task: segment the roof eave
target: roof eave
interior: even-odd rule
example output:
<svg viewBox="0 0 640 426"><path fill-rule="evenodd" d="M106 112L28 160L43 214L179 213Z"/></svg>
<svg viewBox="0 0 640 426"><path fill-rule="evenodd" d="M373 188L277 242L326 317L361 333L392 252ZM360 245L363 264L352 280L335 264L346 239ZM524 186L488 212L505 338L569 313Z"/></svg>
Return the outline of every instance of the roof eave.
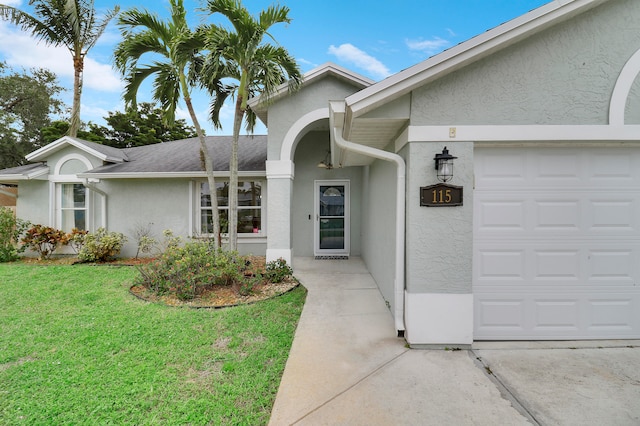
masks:
<svg viewBox="0 0 640 426"><path fill-rule="evenodd" d="M63 137L29 154L24 157L30 162L39 161L44 161L48 156L62 148L64 144L71 145L105 162L116 163L121 163L125 161L124 159L110 156L95 150L68 136L63 136Z"/></svg>
<svg viewBox="0 0 640 426"><path fill-rule="evenodd" d="M120 173L116 172L112 173L96 173L86 172L77 174L78 177L84 179L128 179L173 178L206 178L207 176L206 172L202 171L198 172L189 171L187 172L126 172ZM265 177L267 172L263 170L261 171L238 171L238 177ZM217 178L222 178L229 177L229 171L216 171L213 175Z"/></svg>
<svg viewBox="0 0 640 426"><path fill-rule="evenodd" d="M347 108L347 120L344 130L347 134L350 127L349 121L354 119L384 104L401 96L426 83L487 56L496 51L504 48L526 37L541 31L549 26L608 1L609 0L556 0L498 26L394 75L368 88L362 90L346 98Z"/></svg>
<svg viewBox="0 0 640 426"><path fill-rule="evenodd" d="M305 73L303 77L302 85L306 85L311 83L316 80L329 76L333 76L348 81L352 84L363 89L375 84L375 81L340 66L334 63L328 62ZM289 93L289 84L286 82L279 86L270 96L266 97L262 95L249 99L248 105L256 114L266 126L268 117L267 113L268 105L280 99Z"/></svg>

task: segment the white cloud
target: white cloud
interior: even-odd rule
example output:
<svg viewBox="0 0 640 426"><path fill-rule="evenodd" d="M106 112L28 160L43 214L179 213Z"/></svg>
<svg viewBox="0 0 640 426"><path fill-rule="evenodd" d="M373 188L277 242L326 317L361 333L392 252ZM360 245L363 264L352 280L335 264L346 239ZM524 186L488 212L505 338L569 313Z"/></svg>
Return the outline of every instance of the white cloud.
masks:
<svg viewBox="0 0 640 426"><path fill-rule="evenodd" d="M434 39L426 40L406 40L406 43L410 50L420 51L425 53L431 55L438 53L450 45L450 41L437 37L432 38Z"/></svg>
<svg viewBox="0 0 640 426"><path fill-rule="evenodd" d="M329 48L328 53L337 57L339 60L347 62L367 71L377 78L386 78L391 74L388 68L378 60L349 43L345 43L337 47L332 44Z"/></svg>
<svg viewBox="0 0 640 426"><path fill-rule="evenodd" d="M62 80L69 81L71 87L73 79L73 66L70 52L64 47L49 46L31 37L26 33L10 27L0 22L0 53L9 65L27 69L36 67L49 69L53 72ZM117 73L112 69L111 65L99 63L88 56L85 60L84 79L84 87L107 92L118 92L122 90L123 85Z"/></svg>
<svg viewBox="0 0 640 426"><path fill-rule="evenodd" d="M17 7L21 6L22 2L21 0L5 0L3 3L4 5L13 7Z"/></svg>

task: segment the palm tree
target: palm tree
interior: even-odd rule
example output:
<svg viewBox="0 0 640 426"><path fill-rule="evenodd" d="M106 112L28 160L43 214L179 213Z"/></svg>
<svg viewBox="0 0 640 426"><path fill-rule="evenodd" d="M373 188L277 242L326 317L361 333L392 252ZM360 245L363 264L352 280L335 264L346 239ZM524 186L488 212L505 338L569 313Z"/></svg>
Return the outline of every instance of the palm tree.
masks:
<svg viewBox="0 0 640 426"><path fill-rule="evenodd" d="M100 20L96 15L93 0L32 0L28 3L33 6L35 13L32 15L11 6L0 4L0 19L6 20L18 26L23 30L30 31L35 38L49 45L58 46L65 46L69 51L73 59L74 79L73 100L69 135L75 137L80 127L80 110L83 78L84 60L88 52L96 43L110 21L119 12L119 5L108 11Z"/></svg>
<svg viewBox="0 0 640 426"><path fill-rule="evenodd" d="M183 0L170 0L171 18L166 22L160 20L157 14L135 8L122 13L117 22L124 40L116 46L114 54L116 68L124 75L126 83L124 98L128 108L135 108L137 103L137 93L144 80L155 74L152 97L161 105L164 120L171 124L175 119L175 112L179 102L183 100L188 110L200 142L200 153L208 179L213 217L213 233L216 246L219 246L220 226L212 159L206 145L205 136L195 112L191 97L191 90L196 85L195 78L198 66L201 62L200 52L204 45L203 33L191 31L187 23ZM149 64L139 65L140 60L144 56L150 59Z"/></svg>
<svg viewBox="0 0 640 426"><path fill-rule="evenodd" d="M233 85L227 84L224 88L226 94L233 93L235 100L232 147L230 162L229 215L229 250L237 250L238 143L239 135L243 120L248 131L252 133L256 120L255 114L247 107L248 99L262 94L267 98L275 91L278 86L288 80L290 90L295 90L300 86L302 79L301 73L295 60L283 47L264 42L265 35L271 37L268 31L276 23L290 23L289 8L282 6L271 6L260 12L256 20L243 6L241 0L208 0L205 8L211 15L220 14L228 19L234 28L232 32L219 25L209 25L206 29L207 35L206 48L208 52L202 74L203 78L230 79L234 81ZM213 97L211 112L213 122L219 122L218 114L226 97Z"/></svg>

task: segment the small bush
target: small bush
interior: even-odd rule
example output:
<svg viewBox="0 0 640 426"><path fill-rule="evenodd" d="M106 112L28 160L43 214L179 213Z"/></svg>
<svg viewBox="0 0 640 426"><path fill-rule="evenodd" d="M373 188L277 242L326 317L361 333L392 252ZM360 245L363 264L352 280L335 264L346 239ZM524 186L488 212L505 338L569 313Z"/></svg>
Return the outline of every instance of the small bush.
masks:
<svg viewBox="0 0 640 426"><path fill-rule="evenodd" d="M136 243L137 247L135 258L138 259L140 253L146 254L151 253L156 246L157 246L158 242L153 236L151 228L151 223L147 224L137 223L130 232L131 232Z"/></svg>
<svg viewBox="0 0 640 426"><path fill-rule="evenodd" d="M292 268L287 264L285 259L281 258L277 260L266 263L265 278L273 283L283 282L282 281L293 274Z"/></svg>
<svg viewBox="0 0 640 426"><path fill-rule="evenodd" d="M82 249L84 245L86 236L89 232L85 230L80 230L76 228L73 228L71 233L67 235L67 244L71 246L75 253L78 254Z"/></svg>
<svg viewBox="0 0 640 426"><path fill-rule="evenodd" d="M19 254L23 252L27 247L18 247L22 235L30 225L30 223L16 218L12 210L5 207L0 207L0 262L6 262L16 260Z"/></svg>
<svg viewBox="0 0 640 426"><path fill-rule="evenodd" d="M135 284L140 285L158 294L174 293L177 297L183 300L190 300L207 289L217 286L231 286L238 292L248 290L242 285L244 278L243 272L247 262L245 258L236 253L215 248L211 243L196 241L187 243L183 246L172 245L153 262L139 267L140 274Z"/></svg>
<svg viewBox="0 0 640 426"><path fill-rule="evenodd" d="M103 228L98 228L95 233L89 233L84 236L84 244L78 253L78 257L81 261L88 262L103 262L111 259L118 255L127 239L122 233L110 232Z"/></svg>
<svg viewBox="0 0 640 426"><path fill-rule="evenodd" d="M37 224L28 229L21 241L26 247L38 253L41 260L49 258L59 245L67 244L68 240L68 235L63 231L50 227Z"/></svg>

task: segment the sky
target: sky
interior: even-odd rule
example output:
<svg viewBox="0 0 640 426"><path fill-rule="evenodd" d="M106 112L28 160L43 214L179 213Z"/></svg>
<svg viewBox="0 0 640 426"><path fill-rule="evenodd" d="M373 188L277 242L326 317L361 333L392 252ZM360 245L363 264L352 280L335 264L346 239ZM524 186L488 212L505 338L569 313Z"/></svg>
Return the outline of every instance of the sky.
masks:
<svg viewBox="0 0 640 426"><path fill-rule="evenodd" d="M488 30L553 0L280 0L278 4L289 7L290 24L277 24L271 33L277 42L289 51L297 61L303 73L328 62L332 62L375 81L379 81ZM112 55L115 46L121 39L117 26L112 22L96 45L89 52L85 60L84 82L81 110L82 121L103 124L108 111L124 111L122 79L112 66ZM52 47L38 42L27 33L4 21L0 21L0 59L18 71L39 67L55 71L61 86L67 89L60 97L70 107L72 102L73 70L70 53L63 47ZM232 105L225 106L221 115L223 130L215 130L207 118L208 98L204 93L194 93L193 98L200 122L208 134L232 134ZM95 0L95 7L100 15L118 3L122 11L137 7L167 18L169 1ZM188 12L187 17L194 27L201 22L225 23L207 16L200 10L201 0L183 0ZM244 0L243 4L254 16L276 2L272 0ZM27 0L0 0L4 4L32 13ZM138 102L151 101L150 86L143 86L138 94ZM181 105L176 115L191 124L185 106ZM259 124L255 130L256 134L266 134L266 128Z"/></svg>

